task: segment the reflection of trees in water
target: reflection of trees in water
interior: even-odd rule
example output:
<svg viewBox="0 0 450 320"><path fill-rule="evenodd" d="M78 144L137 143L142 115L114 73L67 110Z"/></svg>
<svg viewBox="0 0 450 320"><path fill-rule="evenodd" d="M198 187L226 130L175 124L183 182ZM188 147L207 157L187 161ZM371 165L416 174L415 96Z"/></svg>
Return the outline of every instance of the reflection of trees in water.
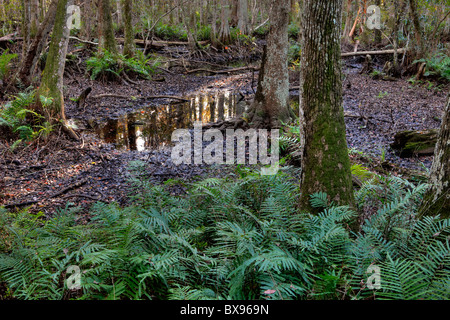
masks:
<svg viewBox="0 0 450 320"><path fill-rule="evenodd" d="M231 92L219 93L214 96L202 95L192 98L189 102L169 105L162 105L155 108L149 108L129 115L125 115L117 120L110 119L97 131L100 137L107 143L114 143L117 149L140 150L157 148L171 143L171 137L174 130L192 127L195 121L210 122L214 122L227 119L233 117L236 113L236 95Z"/></svg>

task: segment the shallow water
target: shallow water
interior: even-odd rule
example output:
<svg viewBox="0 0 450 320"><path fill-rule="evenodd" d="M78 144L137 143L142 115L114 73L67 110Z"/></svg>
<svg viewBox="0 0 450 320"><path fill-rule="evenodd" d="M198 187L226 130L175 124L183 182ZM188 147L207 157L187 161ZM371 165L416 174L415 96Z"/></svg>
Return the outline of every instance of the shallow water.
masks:
<svg viewBox="0 0 450 320"><path fill-rule="evenodd" d="M117 150L124 150L141 151L155 149L169 145L171 142L171 136L174 130L178 129L191 128L195 121L201 121L203 124L223 120L227 120L239 115L242 115L245 110L246 105L239 93L231 91L226 91L210 95L198 95L189 97L190 102L146 107L121 116L117 119L108 119L104 121L90 120L89 124L103 141L114 144Z"/></svg>

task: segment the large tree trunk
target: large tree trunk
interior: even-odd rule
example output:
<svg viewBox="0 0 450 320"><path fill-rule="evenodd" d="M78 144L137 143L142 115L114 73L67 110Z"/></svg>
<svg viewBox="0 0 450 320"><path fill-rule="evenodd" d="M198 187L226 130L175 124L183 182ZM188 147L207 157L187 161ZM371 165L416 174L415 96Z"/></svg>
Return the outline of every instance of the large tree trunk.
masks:
<svg viewBox="0 0 450 320"><path fill-rule="evenodd" d="M425 197L420 211L420 215L431 216L441 215L442 218L450 218L450 92L445 109L445 114L443 118L435 150L435 155L431 171L430 181L431 189Z"/></svg>
<svg viewBox="0 0 450 320"><path fill-rule="evenodd" d="M229 21L230 11L230 7L228 3L228 0L221 0L221 12L220 16L221 24L219 32L219 37L218 37L220 42L225 45L229 44L231 41L231 37Z"/></svg>
<svg viewBox="0 0 450 320"><path fill-rule="evenodd" d="M254 101L249 112L249 119L251 127L259 127L280 128L281 122L285 122L290 118L289 99L289 94L288 53L288 30L290 7L290 0L272 0L272 9L270 15L270 28L260 70L257 90Z"/></svg>
<svg viewBox="0 0 450 320"><path fill-rule="evenodd" d="M346 133L342 101L342 95L340 35L342 0L318 0L316 1L305 1L303 15L303 29L301 62L300 97L300 122L302 145L302 173L300 206L302 210L313 211L310 204L310 195L319 192L327 193L330 200L339 205L354 205L351 171L346 140Z"/></svg>
<svg viewBox="0 0 450 320"><path fill-rule="evenodd" d="M410 8L410 12L411 18L413 22L414 29L416 41L419 48L417 53L417 57L422 59L425 52L424 51L424 46L422 36L422 31L417 11L417 5L416 0L409 0Z"/></svg>
<svg viewBox="0 0 450 320"><path fill-rule="evenodd" d="M238 28L242 34L247 35L249 34L248 15L248 1L246 0L239 0L238 13Z"/></svg>
<svg viewBox="0 0 450 320"><path fill-rule="evenodd" d="M48 122L55 122L61 120L65 122L65 116L63 92L63 79L69 36L69 29L66 22L68 18L67 7L73 3L73 0L58 0L54 28L53 27L51 42L45 68L43 72L41 84L37 93L37 101L39 106L41 96L54 100L51 104L42 106L42 111ZM71 128L65 127L70 133L73 138L78 138Z"/></svg>
<svg viewBox="0 0 450 320"><path fill-rule="evenodd" d="M134 56L135 45L134 42L134 33L132 23L132 1L128 0L121 0L122 8L124 19L125 39L123 53L126 57L130 57Z"/></svg>
<svg viewBox="0 0 450 320"><path fill-rule="evenodd" d="M115 38L113 25L110 0L99 0L99 24L98 28L99 34L99 51L104 49L108 51L113 54L118 54L117 47Z"/></svg>
<svg viewBox="0 0 450 320"><path fill-rule="evenodd" d="M46 45L48 36L52 28L55 19L57 3L57 0L53 0L50 5L44 20L31 43L24 57L17 73L17 78L22 84L26 86L30 85L36 66L38 60L41 54L43 49Z"/></svg>

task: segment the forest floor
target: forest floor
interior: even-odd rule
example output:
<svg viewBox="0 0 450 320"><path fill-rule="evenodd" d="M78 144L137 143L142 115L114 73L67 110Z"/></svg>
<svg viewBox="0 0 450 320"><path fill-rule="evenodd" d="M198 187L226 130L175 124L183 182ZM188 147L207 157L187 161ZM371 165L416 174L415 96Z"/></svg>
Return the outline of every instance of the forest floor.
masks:
<svg viewBox="0 0 450 320"><path fill-rule="evenodd" d="M154 183L161 183L171 179L189 182L208 176L219 176L232 172L232 168L225 166L187 165L175 166L171 161L171 152L168 148L140 151L122 150L100 138L92 129L79 131L82 137L81 143L70 140L56 131L48 142L37 142L11 152L9 148L11 142L0 140L0 206L23 208L29 205L31 213L41 211L50 217L59 207L82 207L81 216L87 217L87 209L94 202L114 202L125 205L133 191L129 182L131 175L130 165L135 161L144 162L144 172L138 173ZM433 156L416 157L405 159L398 157L389 147L395 132L406 130L422 130L439 128L449 86L439 88L413 85L406 78L395 81L375 80L368 75L359 74L362 62L358 59L348 59L345 64L344 97L344 108L346 113L354 115L346 118L348 144L353 162L363 164L371 169L409 177L425 177L432 162ZM116 118L147 106L155 106L168 103L168 99L139 99L159 95L187 97L200 93L204 94L233 89L240 92L249 100L256 89L257 73L249 70L233 74L204 75L186 74L184 66L164 70L152 80L135 80L131 83L105 83L90 80L81 73L67 72L65 82L66 86L65 97L67 118L79 120ZM86 87L91 87L92 91L87 99L85 108L81 110L71 99L77 97ZM110 97L93 99L97 94L123 94L125 98ZM291 71L291 86L298 86L298 72ZM173 194L181 194L184 190L181 185L173 185ZM298 91L292 90L293 99L298 99Z"/></svg>

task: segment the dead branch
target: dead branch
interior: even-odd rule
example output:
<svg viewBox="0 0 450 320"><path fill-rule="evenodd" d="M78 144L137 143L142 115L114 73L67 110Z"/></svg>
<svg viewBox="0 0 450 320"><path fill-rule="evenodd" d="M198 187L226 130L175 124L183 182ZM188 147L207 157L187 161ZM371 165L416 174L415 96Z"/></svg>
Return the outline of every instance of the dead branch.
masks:
<svg viewBox="0 0 450 320"><path fill-rule="evenodd" d="M395 53L395 50L393 49L388 49L390 50L373 51L369 51L351 52L341 53L341 57L346 57L362 55L376 55L387 54L391 54ZM399 48L401 49L397 49L397 53L402 54L406 53L409 50L406 48Z"/></svg>

